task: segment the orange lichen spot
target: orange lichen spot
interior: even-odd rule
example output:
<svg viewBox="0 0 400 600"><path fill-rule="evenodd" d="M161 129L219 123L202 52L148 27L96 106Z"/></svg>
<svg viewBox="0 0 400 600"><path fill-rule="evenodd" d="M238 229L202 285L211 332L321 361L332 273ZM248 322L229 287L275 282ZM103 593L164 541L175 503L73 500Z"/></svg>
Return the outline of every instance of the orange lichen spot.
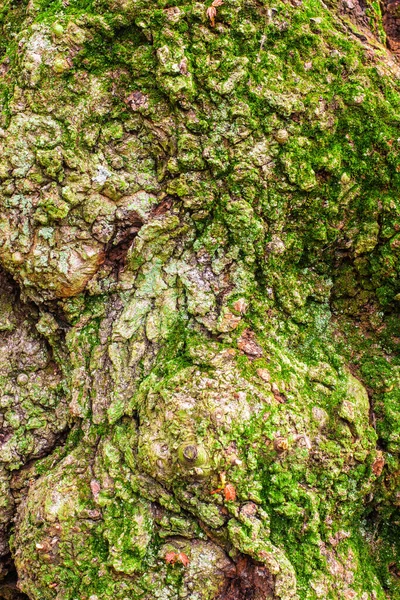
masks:
<svg viewBox="0 0 400 600"><path fill-rule="evenodd" d="M178 554L175 552L167 552L164 558L167 564L175 564L177 560Z"/></svg>
<svg viewBox="0 0 400 600"><path fill-rule="evenodd" d="M378 451L375 459L372 465L372 470L374 474L378 477L382 474L383 468L385 464L385 459L383 455L382 451Z"/></svg>
<svg viewBox="0 0 400 600"><path fill-rule="evenodd" d="M225 500L228 501L235 501L236 499L236 491L235 487L231 484L227 484L224 488L224 492Z"/></svg>
<svg viewBox="0 0 400 600"><path fill-rule="evenodd" d="M167 552L164 558L167 564L174 564L179 563L186 567L190 564L190 561L187 555L183 552L179 552L179 553L171 551L172 552Z"/></svg>
<svg viewBox="0 0 400 600"><path fill-rule="evenodd" d="M185 553L181 552L179 552L177 558L178 562L179 562L185 567L187 567L190 563L190 561L188 557Z"/></svg>
<svg viewBox="0 0 400 600"><path fill-rule="evenodd" d="M223 0L214 0L211 5L207 10L207 15L210 20L210 23L213 28L215 25L215 18L217 14L217 10L216 9L223 4Z"/></svg>

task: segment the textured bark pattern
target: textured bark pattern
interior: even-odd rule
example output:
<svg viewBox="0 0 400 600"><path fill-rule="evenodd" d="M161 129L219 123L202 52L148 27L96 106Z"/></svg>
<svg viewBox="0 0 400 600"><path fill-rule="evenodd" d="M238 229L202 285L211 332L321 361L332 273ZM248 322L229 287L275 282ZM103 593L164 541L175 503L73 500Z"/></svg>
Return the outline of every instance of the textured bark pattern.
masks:
<svg viewBox="0 0 400 600"><path fill-rule="evenodd" d="M124 0L0 0L0 418L0 578L0 598L40 600L273 600L399 600L400 371L398 306L400 299L400 104L398 63L384 44L395 50L395 6L353 0L326 5L315 0L229 0L209 2Z"/></svg>

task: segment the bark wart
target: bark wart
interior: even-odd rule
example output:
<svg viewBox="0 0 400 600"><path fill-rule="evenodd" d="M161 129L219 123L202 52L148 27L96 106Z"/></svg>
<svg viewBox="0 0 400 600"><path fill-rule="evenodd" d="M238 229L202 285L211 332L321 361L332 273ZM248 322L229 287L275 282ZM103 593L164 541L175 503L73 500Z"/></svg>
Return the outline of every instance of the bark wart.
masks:
<svg viewBox="0 0 400 600"><path fill-rule="evenodd" d="M378 2L325 4L311 0L284 2L229 0L211 6L197 2L90 0L5 2L0 5L2 31L0 75L0 348L1 422L0 447L2 594L5 599L23 594L32 600L169 599L217 600L314 599L320 598L374 600L400 597L398 558L400 416L399 412L400 362L399 358L400 104L398 63L385 47L385 22Z"/></svg>

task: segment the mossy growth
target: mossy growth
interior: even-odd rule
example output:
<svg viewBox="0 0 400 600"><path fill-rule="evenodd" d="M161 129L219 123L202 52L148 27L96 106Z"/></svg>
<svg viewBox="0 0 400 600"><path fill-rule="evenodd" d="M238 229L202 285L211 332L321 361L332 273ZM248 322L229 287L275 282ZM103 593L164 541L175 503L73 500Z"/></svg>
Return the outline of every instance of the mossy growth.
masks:
<svg viewBox="0 0 400 600"><path fill-rule="evenodd" d="M32 599L158 598L209 600L240 592L240 564L264 573L276 599L358 598L362 600L398 599L397 545L388 524L397 529L399 451L398 377L399 215L399 93L396 68L379 40L364 46L337 8L312 0L297 3L230 0L214 8L196 2L46 1L2 7L0 174L0 262L20 284L23 295L41 309L36 331L46 338L67 382L62 388L73 432L61 450L36 466L29 491L20 501L11 545L21 588ZM27 450L19 412L7 405L6 423L18 433L10 470L39 455ZM44 411L29 404L38 386L27 394L27 431L40 431ZM380 10L371 3L367 14L382 40Z"/></svg>

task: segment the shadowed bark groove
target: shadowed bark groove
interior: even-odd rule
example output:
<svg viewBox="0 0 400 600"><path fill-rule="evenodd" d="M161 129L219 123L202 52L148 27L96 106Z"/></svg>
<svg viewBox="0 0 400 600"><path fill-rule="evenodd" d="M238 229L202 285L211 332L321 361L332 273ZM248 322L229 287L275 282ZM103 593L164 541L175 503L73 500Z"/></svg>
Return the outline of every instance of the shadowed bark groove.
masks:
<svg viewBox="0 0 400 600"><path fill-rule="evenodd" d="M262 600L268 598L273 598L274 584L273 577L264 566L256 564L247 557L241 557L229 574L223 590L218 595L217 600Z"/></svg>

